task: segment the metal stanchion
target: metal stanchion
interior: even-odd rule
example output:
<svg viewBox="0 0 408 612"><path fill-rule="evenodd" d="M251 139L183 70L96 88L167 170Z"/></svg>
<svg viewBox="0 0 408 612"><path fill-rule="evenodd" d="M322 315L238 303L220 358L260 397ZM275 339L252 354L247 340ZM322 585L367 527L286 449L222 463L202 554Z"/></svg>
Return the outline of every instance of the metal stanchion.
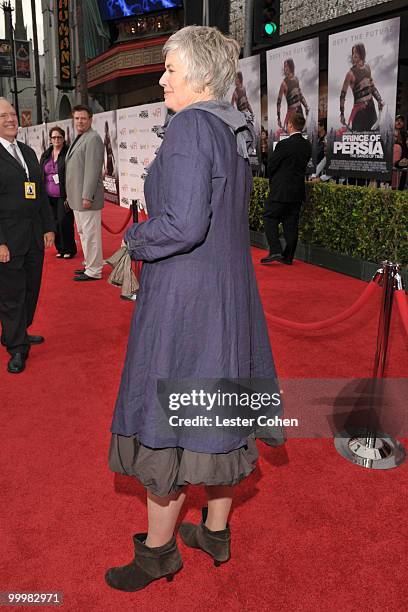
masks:
<svg viewBox="0 0 408 612"><path fill-rule="evenodd" d="M388 261L384 261L381 267L377 272L374 278L382 287L382 300L378 326L377 343L372 382L370 393L370 404L368 421L366 429L357 431L351 437L346 431L337 435L334 442L337 450L342 456L353 463L369 469L390 469L400 465L406 460L406 452L404 446L394 438L376 429L377 415L376 409L382 405L382 387L381 382L384 376L393 303L394 290L403 288L399 264L394 264Z"/></svg>
<svg viewBox="0 0 408 612"><path fill-rule="evenodd" d="M138 208L139 200L137 199L133 199L130 206L132 210L132 222L134 223L138 223ZM132 267L137 280L139 280L140 274L140 262L132 261ZM134 301L136 301L137 297L137 293L134 293L130 299Z"/></svg>
<svg viewBox="0 0 408 612"><path fill-rule="evenodd" d="M136 199L137 200L132 200L130 205L132 210L132 219L133 223L138 223L138 200Z"/></svg>

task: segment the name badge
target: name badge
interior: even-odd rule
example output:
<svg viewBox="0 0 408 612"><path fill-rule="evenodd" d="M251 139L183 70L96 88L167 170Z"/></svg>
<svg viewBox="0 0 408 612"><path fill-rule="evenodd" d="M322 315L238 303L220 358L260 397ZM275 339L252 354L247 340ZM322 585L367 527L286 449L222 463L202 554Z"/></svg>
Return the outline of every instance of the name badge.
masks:
<svg viewBox="0 0 408 612"><path fill-rule="evenodd" d="M24 183L25 195L25 199L36 199L36 186L35 182L31 182L27 181Z"/></svg>
<svg viewBox="0 0 408 612"><path fill-rule="evenodd" d="M54 174L52 177L55 184L59 184L59 176L58 174Z"/></svg>

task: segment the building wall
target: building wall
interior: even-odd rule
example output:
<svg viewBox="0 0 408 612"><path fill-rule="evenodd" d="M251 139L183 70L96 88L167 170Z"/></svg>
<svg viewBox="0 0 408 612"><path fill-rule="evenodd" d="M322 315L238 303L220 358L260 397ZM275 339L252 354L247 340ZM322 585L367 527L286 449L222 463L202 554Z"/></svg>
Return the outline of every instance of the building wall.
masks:
<svg viewBox="0 0 408 612"><path fill-rule="evenodd" d="M230 0L230 35L234 38L239 42L241 46L244 46L244 36L245 14L245 10L246 0Z"/></svg>
<svg viewBox="0 0 408 612"><path fill-rule="evenodd" d="M352 4L350 0L281 0L281 26L283 33L288 33L339 17L343 15L366 9L381 4L386 4L392 0L353 0ZM243 45L245 16L245 10L246 0L231 0L230 27L231 35L235 38Z"/></svg>
<svg viewBox="0 0 408 612"><path fill-rule="evenodd" d="M49 0L42 0L42 16L44 27L44 61L45 67L44 71L45 79L44 87L46 95L43 104L46 108L45 116L49 122L64 118L60 114L61 100L65 95L69 100L72 107L76 104L77 98L75 91L67 92L61 92L56 86L58 81L57 70L57 53L58 49L57 42L57 19L54 11L50 11L50 5ZM72 6L70 19L71 33L72 69L75 73L75 52L73 31L75 27L74 13Z"/></svg>
<svg viewBox="0 0 408 612"><path fill-rule="evenodd" d="M323 22L340 17L347 14L363 10L381 4L387 4L390 0L353 0L353 3L348 0L281 0L281 26L284 33L292 32L302 28L309 27L317 23Z"/></svg>

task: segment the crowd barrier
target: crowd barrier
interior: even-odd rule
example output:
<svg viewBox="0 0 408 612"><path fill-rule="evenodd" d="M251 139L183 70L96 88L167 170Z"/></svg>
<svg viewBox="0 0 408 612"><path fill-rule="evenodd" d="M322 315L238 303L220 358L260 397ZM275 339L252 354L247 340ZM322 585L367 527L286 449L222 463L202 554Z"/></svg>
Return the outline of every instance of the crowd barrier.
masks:
<svg viewBox="0 0 408 612"><path fill-rule="evenodd" d="M395 291L395 298L399 311L401 320L405 330L408 336L408 310L407 299L406 294L404 289L399 289Z"/></svg>
<svg viewBox="0 0 408 612"><path fill-rule="evenodd" d="M381 386L380 382L384 377L388 348L389 334L392 315L394 298L397 305L404 330L408 334L408 312L407 297L403 287L402 278L400 272L400 265L388 261L384 261L372 280L357 300L349 308L335 316L318 322L308 323L298 323L266 313L267 320L280 326L301 331L321 330L346 320L358 312L369 300L376 291L382 289L381 304L378 323L377 343L370 389L364 388L364 396L369 398L369 409L367 415L367 425L365 429L352 432L341 432L335 436L335 447L342 456L353 463L362 467L372 469L390 469L400 465L406 460L406 452L404 446L397 440L383 432L377 430L375 425L378 421L378 413L385 401L381 394Z"/></svg>
<svg viewBox="0 0 408 612"><path fill-rule="evenodd" d="M379 290L379 284L373 279L367 286L356 302L349 307L349 308L335 316L318 322L306 323L301 323L295 322L266 313L265 312L267 320L291 329L303 331L321 330L348 319L361 309L369 300L373 294Z"/></svg>
<svg viewBox="0 0 408 612"><path fill-rule="evenodd" d="M129 209L128 214L125 221L121 227L117 230L114 230L107 225L102 218L102 227L110 233L116 235L122 233L125 229L132 218L133 216L133 204L132 204Z"/></svg>

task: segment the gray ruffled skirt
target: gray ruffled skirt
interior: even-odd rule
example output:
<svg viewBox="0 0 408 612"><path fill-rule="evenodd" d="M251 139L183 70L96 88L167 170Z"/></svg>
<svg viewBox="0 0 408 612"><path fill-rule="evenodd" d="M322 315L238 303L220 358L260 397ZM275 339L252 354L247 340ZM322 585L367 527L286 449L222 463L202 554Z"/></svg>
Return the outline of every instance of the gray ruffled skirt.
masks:
<svg viewBox="0 0 408 612"><path fill-rule="evenodd" d="M112 433L109 455L109 467L114 472L135 477L139 480L144 487L157 496L164 497L176 492L186 484L223 485L232 486L237 484L251 473L255 468L258 457L258 451L254 437L249 437L246 445L238 449L225 453L199 453L180 448L169 448L155 449L147 447L140 443L136 435L128 437Z"/></svg>

